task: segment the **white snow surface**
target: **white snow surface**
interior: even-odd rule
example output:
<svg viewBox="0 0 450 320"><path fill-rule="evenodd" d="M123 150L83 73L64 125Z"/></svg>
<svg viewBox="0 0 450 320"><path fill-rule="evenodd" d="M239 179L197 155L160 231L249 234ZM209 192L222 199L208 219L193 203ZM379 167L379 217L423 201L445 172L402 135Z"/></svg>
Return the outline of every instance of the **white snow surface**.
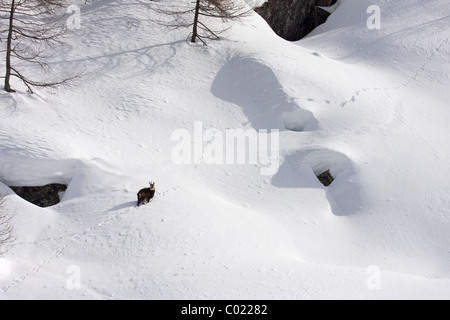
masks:
<svg viewBox="0 0 450 320"><path fill-rule="evenodd" d="M153 9L187 5L190 1L97 0L81 7L82 28L65 35L64 46L52 60L53 75L69 75L85 70L77 84L69 89L39 90L32 96L16 82L17 94L0 93L0 192L7 193L7 209L15 213L14 223L17 239L0 261L0 299L419 299L450 299L450 105L450 8L447 0L344 0L325 23L300 42L291 43L277 37L261 17L255 14L232 26L223 39L206 47L187 43L188 30L172 30L159 22L171 20ZM179 128L193 131L195 121L202 121L204 129L280 129L280 168L274 176L262 176L256 165L176 165L172 160L172 133ZM15 195L7 186L20 185L36 186L54 182L70 184L60 204L50 208L38 208ZM136 208L136 192L154 179L158 194L149 205ZM382 9L382 30L367 29L367 8L374 3ZM329 168L337 180L326 189L314 175ZM380 289L371 287L373 265L381 270ZM70 285L74 279L79 281L79 289Z"/></svg>

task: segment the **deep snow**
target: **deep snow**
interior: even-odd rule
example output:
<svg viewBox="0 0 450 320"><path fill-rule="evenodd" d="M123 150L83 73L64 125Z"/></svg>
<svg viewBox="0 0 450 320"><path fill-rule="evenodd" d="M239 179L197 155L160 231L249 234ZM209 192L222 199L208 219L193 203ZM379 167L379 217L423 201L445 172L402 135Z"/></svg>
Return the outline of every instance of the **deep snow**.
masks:
<svg viewBox="0 0 450 320"><path fill-rule="evenodd" d="M344 0L326 23L301 42L289 43L277 37L257 14L233 26L224 39L205 47L186 43L188 31L167 29L159 20L170 21L151 9L176 5L184 1L98 0L87 6L81 5L82 29L71 31L51 65L57 75L86 69L81 80L73 88L13 94L0 93L0 187L8 193L8 208L15 213L16 242L0 262L0 298L158 299L163 298L295 299L304 298L450 298L449 176L450 68L450 9L446 0ZM274 176L262 176L259 165L176 165L172 160L173 132L179 128L193 132L197 120L207 129L280 129L280 168ZM4 184L38 185L57 182L70 184L60 204L48 209L37 208L11 193ZM136 209L136 192L151 180L156 181L157 195L151 204ZM368 30L366 9L374 3L382 9L382 30ZM330 169L336 180L329 188L323 187L314 175ZM381 270L381 290L369 290L367 282L373 280L373 265ZM69 289L79 272L81 289Z"/></svg>

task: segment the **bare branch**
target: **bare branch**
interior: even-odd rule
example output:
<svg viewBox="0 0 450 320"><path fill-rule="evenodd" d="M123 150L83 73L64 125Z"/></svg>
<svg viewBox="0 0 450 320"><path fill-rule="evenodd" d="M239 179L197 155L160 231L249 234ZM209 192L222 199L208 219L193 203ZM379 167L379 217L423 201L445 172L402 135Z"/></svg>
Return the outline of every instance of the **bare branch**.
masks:
<svg viewBox="0 0 450 320"><path fill-rule="evenodd" d="M71 82L81 77L82 73L81 72L78 74L69 78L67 78L62 80L50 82L41 82L32 80L18 71L14 68L12 68L12 71L11 76L13 76L21 80L27 87L29 92L33 93L32 87L52 88L61 87L59 86L67 87L69 86Z"/></svg>
<svg viewBox="0 0 450 320"><path fill-rule="evenodd" d="M5 254L9 250L4 247L11 243L15 240L14 231L12 224L12 221L14 216L12 213L8 212L4 205L5 205L5 200L4 195L0 195L0 257Z"/></svg>
<svg viewBox="0 0 450 320"><path fill-rule="evenodd" d="M243 1L227 0L193 0L193 8L174 9L168 10L156 9L157 12L162 13L169 16L174 17L174 22L168 25L165 25L176 28L192 28L191 41L196 43L196 40L200 40L205 46L206 44L205 39L214 40L220 39L219 34L229 29L225 27L219 31L214 31L209 27L207 26L211 21L207 19L219 19L224 23L231 21L237 21L248 15L252 10L247 7ZM185 23L187 19L194 22L192 23ZM201 21L200 17L206 19L205 21Z"/></svg>
<svg viewBox="0 0 450 320"><path fill-rule="evenodd" d="M0 39L6 39L6 65L5 90L9 92L14 92L10 85L10 78L15 77L21 80L28 89L29 92L33 92L32 87L48 87L65 86L70 81L78 77L78 75L61 80L48 82L32 79L19 72L15 63L21 61L36 64L44 71L49 71L49 66L44 60L49 57L48 53L60 43L59 39L67 30L64 19L64 14L59 14L66 5L66 0L9 0L11 1L0 0L0 25L8 27L0 33Z"/></svg>

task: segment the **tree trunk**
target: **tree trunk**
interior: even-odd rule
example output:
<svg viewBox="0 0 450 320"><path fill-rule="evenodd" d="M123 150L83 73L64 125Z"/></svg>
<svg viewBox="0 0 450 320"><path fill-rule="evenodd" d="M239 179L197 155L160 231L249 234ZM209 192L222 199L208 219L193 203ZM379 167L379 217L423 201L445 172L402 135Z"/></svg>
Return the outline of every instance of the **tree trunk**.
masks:
<svg viewBox="0 0 450 320"><path fill-rule="evenodd" d="M200 1L202 0L196 0L196 5L194 21L193 28L193 33L191 41L192 43L196 43L196 40L198 36L198 24L200 8Z"/></svg>
<svg viewBox="0 0 450 320"><path fill-rule="evenodd" d="M13 28L15 9L15 0L12 0L10 15L9 24L9 28L7 41L6 60L6 70L5 81L5 85L4 89L8 92L14 92L10 85L11 71L11 56L12 46Z"/></svg>

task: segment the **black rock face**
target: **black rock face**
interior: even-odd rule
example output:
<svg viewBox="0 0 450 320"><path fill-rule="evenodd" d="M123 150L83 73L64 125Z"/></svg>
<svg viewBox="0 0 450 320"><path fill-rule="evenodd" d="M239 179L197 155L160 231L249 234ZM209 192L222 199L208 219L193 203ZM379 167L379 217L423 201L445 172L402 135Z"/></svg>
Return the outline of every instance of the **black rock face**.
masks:
<svg viewBox="0 0 450 320"><path fill-rule="evenodd" d="M58 204L60 201L59 192L63 192L67 190L67 185L59 184L50 184L45 186L31 187L10 187L17 195L26 200L40 207L49 207Z"/></svg>
<svg viewBox="0 0 450 320"><path fill-rule="evenodd" d="M281 37L290 41L297 41L303 38L321 24L324 23L329 16L329 13L318 7L321 6L325 7L335 4L338 0L270 0L261 7L256 10L268 23L275 32Z"/></svg>
<svg viewBox="0 0 450 320"><path fill-rule="evenodd" d="M334 179L334 178L331 174L329 170L321 174L317 177L322 184L327 187L333 183Z"/></svg>

